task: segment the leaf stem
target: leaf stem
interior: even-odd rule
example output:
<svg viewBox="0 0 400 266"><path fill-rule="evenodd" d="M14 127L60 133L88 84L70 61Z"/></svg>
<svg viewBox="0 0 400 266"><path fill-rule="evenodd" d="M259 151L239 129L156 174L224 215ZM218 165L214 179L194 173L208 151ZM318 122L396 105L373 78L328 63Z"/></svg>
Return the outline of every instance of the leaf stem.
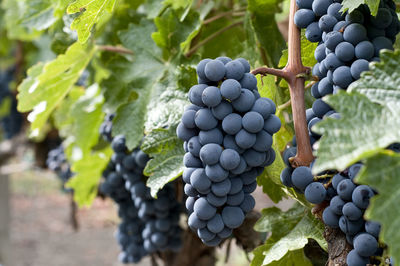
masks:
<svg viewBox="0 0 400 266"><path fill-rule="evenodd" d="M291 104L291 100L286 101L288 102L282 104L277 107L278 111L276 112L279 112L284 109L288 108Z"/></svg>
<svg viewBox="0 0 400 266"><path fill-rule="evenodd" d="M244 23L244 21L242 20L237 22L236 22L225 27L210 35L206 38L198 43L189 50L185 55L187 57L189 57L193 55L199 48L207 43L213 39L217 37L224 32L230 30L230 29L235 27Z"/></svg>
<svg viewBox="0 0 400 266"><path fill-rule="evenodd" d="M128 54L132 55L133 53L132 51L124 47L120 46L102 45L97 45L97 48L102 51L106 51L116 53L124 54Z"/></svg>

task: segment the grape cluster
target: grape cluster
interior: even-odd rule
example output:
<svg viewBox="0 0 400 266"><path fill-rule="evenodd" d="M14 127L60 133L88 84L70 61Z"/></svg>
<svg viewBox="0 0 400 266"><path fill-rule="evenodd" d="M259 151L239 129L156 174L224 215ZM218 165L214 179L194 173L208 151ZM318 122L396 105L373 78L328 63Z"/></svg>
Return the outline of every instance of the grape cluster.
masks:
<svg viewBox="0 0 400 266"><path fill-rule="evenodd" d="M0 73L0 105L5 103L5 101L10 101L10 108L7 114L1 118L1 123L3 130L5 138L9 139L13 137L19 133L22 127L23 122L23 118L21 114L17 110L17 102L15 98L11 92L9 88L9 84L13 78L15 69L12 68L8 70Z"/></svg>
<svg viewBox="0 0 400 266"><path fill-rule="evenodd" d="M70 165L67 160L65 155L63 146L59 145L57 148L50 150L47 157L46 162L47 167L51 170L54 171L61 180L64 186L65 183L73 176L73 172L71 170Z"/></svg>
<svg viewBox="0 0 400 266"><path fill-rule="evenodd" d="M231 235L232 231L243 223L246 214L254 208L255 201L251 194L257 187L256 177L262 173L264 167L271 164L275 159L275 151L271 148L272 142L272 135L280 129L281 123L279 118L275 114L276 108L271 99L260 97L257 88L257 80L253 74L249 73L250 65L245 59L241 58L235 60L225 57L220 57L214 60L204 59L198 64L197 71L199 84L192 86L189 92L189 99L192 104L186 107L184 113L176 131L178 137L184 141L184 149L186 153L184 157L185 169L183 173L184 189L187 196L186 207L189 213L188 223L206 245L215 246Z"/></svg>
<svg viewBox="0 0 400 266"><path fill-rule="evenodd" d="M117 239L123 250L120 255L120 261L126 263L139 262L141 258L149 254L159 251L171 250L175 252L179 250L182 244L180 236L182 231L179 225L180 214L182 209L175 196L175 191L172 184L167 184L157 195L157 199L152 198L149 189L145 184L146 177L142 174L149 158L144 152L137 148L130 153L125 144L125 136L119 135L112 139L111 145L114 152L110 162L103 174L104 178L104 182L100 185L100 191L109 196L119 205L119 215L122 220L116 235ZM112 126L112 116L106 116L106 123L110 123L110 129Z"/></svg>
<svg viewBox="0 0 400 266"><path fill-rule="evenodd" d="M393 49L393 44L400 29L400 24L395 9L395 3L391 0L387 0L381 1L376 18L372 16L367 5L361 5L351 13L341 13L341 1L323 0L297 0L297 4L299 8L295 16L295 22L298 27L302 28L306 28L306 35L307 39L313 42L320 42L315 51L315 57L318 62L313 68L313 74L319 77L319 81L313 85L311 90L313 97L317 99L312 106L312 112L316 118L309 123L310 127L316 123L332 110L320 97L337 92L342 89L346 90L349 85L355 80L359 79L362 72L368 70L370 61L379 61L379 52L383 49Z"/></svg>

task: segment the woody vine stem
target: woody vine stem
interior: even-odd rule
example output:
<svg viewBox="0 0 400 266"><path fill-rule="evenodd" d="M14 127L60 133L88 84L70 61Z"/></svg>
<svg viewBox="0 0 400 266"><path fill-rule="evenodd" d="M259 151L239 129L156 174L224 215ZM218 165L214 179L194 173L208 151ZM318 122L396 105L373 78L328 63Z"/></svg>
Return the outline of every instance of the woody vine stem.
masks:
<svg viewBox="0 0 400 266"><path fill-rule="evenodd" d="M289 24L288 45L288 61L286 66L282 69L278 69L263 67L258 68L252 71L253 74L258 74L265 75L270 74L284 79L288 82L290 93L294 125L297 144L297 152L296 156L289 159L293 167L304 166L308 166L314 159L310 143L306 119L304 94L305 90L305 77L309 74L311 70L303 65L301 59L301 51L300 30L294 23L294 16L297 9L296 2L292 0L290 6Z"/></svg>

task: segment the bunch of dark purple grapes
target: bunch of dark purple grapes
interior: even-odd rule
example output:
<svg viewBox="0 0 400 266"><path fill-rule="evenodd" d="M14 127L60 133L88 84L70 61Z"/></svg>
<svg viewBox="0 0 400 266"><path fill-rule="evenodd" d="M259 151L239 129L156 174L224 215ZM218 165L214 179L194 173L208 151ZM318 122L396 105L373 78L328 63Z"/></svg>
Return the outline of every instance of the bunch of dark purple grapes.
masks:
<svg viewBox="0 0 400 266"><path fill-rule="evenodd" d="M274 102L267 98L260 97L257 88L257 80L253 74L249 73L250 65L245 59L241 58L235 60L225 57L220 57L214 60L204 59L198 64L197 69L199 84L193 86L189 92L189 99L192 104L186 107L181 122L178 126L176 131L179 138L185 141L184 146L186 153L184 157L185 169L183 173L184 189L187 196L186 207L190 214L188 223L206 245L213 246L220 244L222 240L230 236L233 230L242 224L246 214L254 208L255 201L251 194L257 187L256 177L263 172L264 167L272 164L275 159L275 153L272 147L272 135L280 129L281 123L279 118L275 115L276 109Z"/></svg>
<svg viewBox="0 0 400 266"><path fill-rule="evenodd" d="M100 186L100 191L105 194L110 196L119 206L119 215L122 220L116 235L117 239L123 250L120 255L120 261L127 263L134 263L138 262L145 256L156 252L169 250L177 252L181 247L182 243L181 238L181 229L179 225L179 221L182 210L181 204L177 201L175 190L172 184L167 184L163 189L158 192L156 199L151 196L150 190L145 184L147 177L143 176L143 171L149 159L148 155L138 148L130 152L125 145L125 136L119 135L112 139L111 145L114 152L107 168L103 173L104 181ZM112 115L107 115L101 128L101 132L106 140L111 139Z"/></svg>
<svg viewBox="0 0 400 266"><path fill-rule="evenodd" d="M50 150L47 157L46 162L47 167L51 170L54 171L61 180L63 185L63 189L67 190L64 185L67 183L70 178L74 175L72 171L71 170L70 165L65 155L63 146L59 145L57 148Z"/></svg>

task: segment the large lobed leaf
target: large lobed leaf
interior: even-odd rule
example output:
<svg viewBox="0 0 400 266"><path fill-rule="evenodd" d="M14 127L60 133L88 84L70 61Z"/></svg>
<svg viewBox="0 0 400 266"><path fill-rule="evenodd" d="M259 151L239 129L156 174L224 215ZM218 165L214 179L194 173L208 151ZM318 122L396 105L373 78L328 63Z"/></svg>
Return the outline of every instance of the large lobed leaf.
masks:
<svg viewBox="0 0 400 266"><path fill-rule="evenodd" d="M378 191L379 194L373 197L366 213L366 217L371 220L381 223L382 229L380 236L382 241L389 246L389 252L393 257L395 261L400 261L400 232L398 229L400 226L400 207L399 203L400 193L400 154L387 151L378 154L366 160L365 164L357 180L361 183L368 184Z"/></svg>
<svg viewBox="0 0 400 266"><path fill-rule="evenodd" d="M318 158L313 169L316 173L327 169L336 169L343 170L349 165L358 161L364 158L372 156L390 144L396 142L400 142L400 119L398 114L400 113L400 81L399 77L400 65L400 51L392 52L386 51L381 54L381 63L374 63L370 64L370 71L363 73L360 79L351 85L348 93L343 92L324 99L337 111L341 114L342 119L339 120L329 119L316 125L315 130L323 135L318 146L317 154Z"/></svg>
<svg viewBox="0 0 400 266"><path fill-rule="evenodd" d="M75 43L68 48L65 54L60 55L54 60L44 65L40 63L34 66L28 70L28 77L18 86L18 110L22 112L32 111L28 116L28 120L31 122L32 136L38 135L40 130L46 122L50 115L56 107L63 100L80 76L93 56L95 50L93 46L89 45L83 45Z"/></svg>
<svg viewBox="0 0 400 266"><path fill-rule="evenodd" d="M94 24L99 21L102 16L107 12L111 13L113 11L116 0L76 0L67 7L67 13L70 14L80 13L78 17L74 19L71 25L71 29L76 30L78 35L79 42L84 43L87 41L90 36L91 30Z"/></svg>
<svg viewBox="0 0 400 266"><path fill-rule="evenodd" d="M322 248L326 249L327 245L324 239L323 234L324 228L322 223L314 218L311 213L309 208L296 204L291 209L286 212L282 212L279 208L274 207L262 210L262 216L255 226L255 230L262 232L272 232L272 234L267 240L265 244L255 249L253 252L255 256L251 264L252 266L261 265L279 265L278 262L293 252L301 249L308 243L308 239L311 238L316 240ZM303 253L303 259L300 265L310 265L305 258ZM299 259L302 252L297 252Z"/></svg>

